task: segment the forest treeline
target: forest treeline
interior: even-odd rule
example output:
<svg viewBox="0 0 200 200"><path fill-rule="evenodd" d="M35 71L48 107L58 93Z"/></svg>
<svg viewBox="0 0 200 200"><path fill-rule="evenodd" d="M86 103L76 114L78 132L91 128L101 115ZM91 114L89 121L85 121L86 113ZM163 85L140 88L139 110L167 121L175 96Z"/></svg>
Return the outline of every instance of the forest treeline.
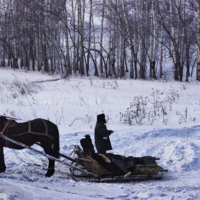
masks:
<svg viewBox="0 0 200 200"><path fill-rule="evenodd" d="M106 77L121 78L128 77L132 79L147 79L149 78L158 79L162 78L164 73L172 72L176 81L188 81L190 76L196 76L196 80L200 80L200 0L0 0L0 61L1 67L7 67L48 72L49 74L60 73L65 77L75 74L87 76L93 75L108 78ZM164 65L167 61L168 65Z"/></svg>

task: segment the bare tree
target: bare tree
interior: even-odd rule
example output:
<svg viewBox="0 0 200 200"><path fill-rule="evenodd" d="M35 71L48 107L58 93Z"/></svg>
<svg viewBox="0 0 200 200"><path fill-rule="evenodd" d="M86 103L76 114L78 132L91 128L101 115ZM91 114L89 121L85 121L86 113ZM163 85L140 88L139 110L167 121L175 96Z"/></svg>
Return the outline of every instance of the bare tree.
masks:
<svg viewBox="0 0 200 200"><path fill-rule="evenodd" d="M197 31L196 35L197 39L197 54L196 52L197 56L197 61L196 74L197 80L200 81L200 1L198 0L197 1Z"/></svg>
<svg viewBox="0 0 200 200"><path fill-rule="evenodd" d="M134 78L133 62L133 58L132 47L133 46L132 41L130 30L129 26L130 27L128 20L127 15L125 8L125 0L123 0L122 3L122 5L124 16L126 27L126 32L128 36L128 42L130 53L130 61L129 59L130 65L130 78Z"/></svg>

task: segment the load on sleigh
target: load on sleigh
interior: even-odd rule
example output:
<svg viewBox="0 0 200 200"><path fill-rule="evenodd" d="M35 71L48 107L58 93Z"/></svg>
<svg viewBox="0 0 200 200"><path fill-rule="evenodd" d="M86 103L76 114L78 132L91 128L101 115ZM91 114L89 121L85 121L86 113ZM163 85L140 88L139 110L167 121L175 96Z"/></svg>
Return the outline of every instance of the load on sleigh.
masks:
<svg viewBox="0 0 200 200"><path fill-rule="evenodd" d="M118 155L110 153L96 153L94 149L94 144L93 146L92 141L89 135L86 135L85 138L81 139L80 142L82 149L78 146L76 146L76 154L80 157L84 158L86 160L80 161L79 165L80 164L85 167L87 171L94 173L100 176L102 175L109 174L111 178L112 177L116 175L127 177L131 175L148 175L157 174L160 172L167 172L162 167L157 164L156 160L158 160L157 158L150 156L138 157Z"/></svg>

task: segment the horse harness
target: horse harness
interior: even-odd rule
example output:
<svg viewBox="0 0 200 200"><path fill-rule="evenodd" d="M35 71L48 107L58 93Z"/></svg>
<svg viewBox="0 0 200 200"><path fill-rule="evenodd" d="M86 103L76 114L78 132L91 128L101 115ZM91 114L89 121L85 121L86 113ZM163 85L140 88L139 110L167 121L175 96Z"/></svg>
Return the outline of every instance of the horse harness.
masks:
<svg viewBox="0 0 200 200"><path fill-rule="evenodd" d="M27 134L28 133L29 133L37 135L41 135L46 136L53 140L54 138L48 134L48 127L45 121L41 118L40 118L43 122L45 126L46 130L45 133L43 133L31 131L31 122L29 119L28 124L28 131L23 133L21 133L17 135L12 135L9 137L16 137ZM7 128L7 132L8 132L9 124L11 121L12 120L8 120L5 125L2 131L0 132L4 133Z"/></svg>

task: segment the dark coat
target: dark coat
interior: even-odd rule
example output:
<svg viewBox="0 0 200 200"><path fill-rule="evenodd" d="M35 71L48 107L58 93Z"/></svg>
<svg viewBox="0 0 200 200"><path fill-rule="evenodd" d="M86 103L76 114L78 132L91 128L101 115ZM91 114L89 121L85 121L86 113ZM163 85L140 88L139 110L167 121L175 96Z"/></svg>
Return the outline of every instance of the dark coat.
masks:
<svg viewBox="0 0 200 200"><path fill-rule="evenodd" d="M108 131L106 125L102 122L98 122L96 123L95 132L95 145L98 152L100 152L110 150L112 149L111 143L109 137L109 135L113 132L109 130Z"/></svg>

